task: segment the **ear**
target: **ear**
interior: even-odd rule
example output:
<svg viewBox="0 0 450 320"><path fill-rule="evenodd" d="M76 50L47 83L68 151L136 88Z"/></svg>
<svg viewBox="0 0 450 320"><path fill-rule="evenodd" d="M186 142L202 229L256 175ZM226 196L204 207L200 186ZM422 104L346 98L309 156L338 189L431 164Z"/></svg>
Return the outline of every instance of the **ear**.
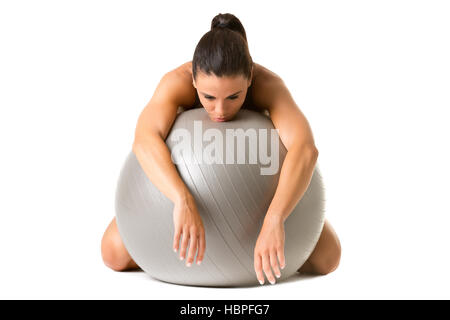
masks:
<svg viewBox="0 0 450 320"><path fill-rule="evenodd" d="M197 89L195 81L192 75L192 81L193 87Z"/></svg>
<svg viewBox="0 0 450 320"><path fill-rule="evenodd" d="M250 79L248 79L248 86L249 88L251 84L253 79L253 73L254 67L252 66L251 72Z"/></svg>

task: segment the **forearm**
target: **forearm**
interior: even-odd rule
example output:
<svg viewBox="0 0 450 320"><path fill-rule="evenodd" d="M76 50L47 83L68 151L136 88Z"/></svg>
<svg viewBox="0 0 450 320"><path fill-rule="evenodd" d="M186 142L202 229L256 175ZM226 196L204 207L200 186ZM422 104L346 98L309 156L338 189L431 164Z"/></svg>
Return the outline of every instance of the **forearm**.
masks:
<svg viewBox="0 0 450 320"><path fill-rule="evenodd" d="M143 170L151 182L169 199L174 203L182 200L191 195L190 192L181 178L178 173L175 166L172 161L170 152L167 146L161 137L156 134L150 134L134 143L133 146L133 150Z"/></svg>
<svg viewBox="0 0 450 320"><path fill-rule="evenodd" d="M317 148L307 145L295 145L288 151L285 158L281 169L280 176L277 188L267 213L266 217L273 217L280 218L284 222L292 211L298 202L302 198L308 187L314 170L318 155Z"/></svg>

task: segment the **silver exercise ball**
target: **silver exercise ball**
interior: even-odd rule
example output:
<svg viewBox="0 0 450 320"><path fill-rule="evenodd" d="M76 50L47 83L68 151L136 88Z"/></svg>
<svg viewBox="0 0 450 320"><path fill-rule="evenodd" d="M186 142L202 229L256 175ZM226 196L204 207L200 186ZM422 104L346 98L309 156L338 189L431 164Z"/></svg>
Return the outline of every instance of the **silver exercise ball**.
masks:
<svg viewBox="0 0 450 320"><path fill-rule="evenodd" d="M276 137L270 135L274 127L269 117L257 112L243 109L229 122L213 122L202 107L182 112L176 119L166 140L167 147L172 151L172 159L181 177L194 197L205 228L206 250L202 264L188 267L172 249L174 231L172 211L175 205L150 182L132 151L126 159L118 180L115 205L118 229L125 246L133 259L149 276L162 281L181 285L227 287L259 285L254 268L254 248L266 213L276 190L283 161L287 152L276 132ZM285 222L285 247L286 267L281 272L280 281L295 274L311 254L320 236L324 222L324 190L319 170L316 165L309 187ZM275 157L279 162L277 166Z"/></svg>

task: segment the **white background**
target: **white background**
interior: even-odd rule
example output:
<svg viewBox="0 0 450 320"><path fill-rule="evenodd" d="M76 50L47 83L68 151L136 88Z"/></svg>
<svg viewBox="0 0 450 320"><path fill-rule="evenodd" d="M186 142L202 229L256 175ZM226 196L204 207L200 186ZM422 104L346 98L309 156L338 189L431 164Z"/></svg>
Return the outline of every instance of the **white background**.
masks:
<svg viewBox="0 0 450 320"><path fill-rule="evenodd" d="M132 299L383 299L450 298L449 213L448 195L450 176L449 164L450 50L450 4L445 1L390 1L160 1L1 1L0 6L0 208L0 298L78 299L117 298ZM99 243L105 229L113 217L115 188L122 164L131 148L137 117L151 97L162 75L191 59L196 45L217 13L235 13L246 29L250 51L253 59L282 77L313 128L327 194L327 218L340 236L343 251L339 268L331 274L319 277L298 276L285 283L245 289L219 289L186 287L158 282L142 272L116 273L103 265Z"/></svg>

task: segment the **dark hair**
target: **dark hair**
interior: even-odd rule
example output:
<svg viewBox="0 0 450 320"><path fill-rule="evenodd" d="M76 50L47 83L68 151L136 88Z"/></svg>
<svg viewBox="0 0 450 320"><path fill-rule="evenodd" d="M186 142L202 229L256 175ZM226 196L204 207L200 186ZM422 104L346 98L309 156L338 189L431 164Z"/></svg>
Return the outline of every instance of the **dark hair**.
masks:
<svg viewBox="0 0 450 320"><path fill-rule="evenodd" d="M218 77L242 75L250 80L253 62L249 52L245 29L238 18L231 14L227 13L225 14L219 14L214 17L211 23L211 30L204 34L195 48L192 64L192 71L194 80L196 80L197 72L201 71L209 75L212 73Z"/></svg>

